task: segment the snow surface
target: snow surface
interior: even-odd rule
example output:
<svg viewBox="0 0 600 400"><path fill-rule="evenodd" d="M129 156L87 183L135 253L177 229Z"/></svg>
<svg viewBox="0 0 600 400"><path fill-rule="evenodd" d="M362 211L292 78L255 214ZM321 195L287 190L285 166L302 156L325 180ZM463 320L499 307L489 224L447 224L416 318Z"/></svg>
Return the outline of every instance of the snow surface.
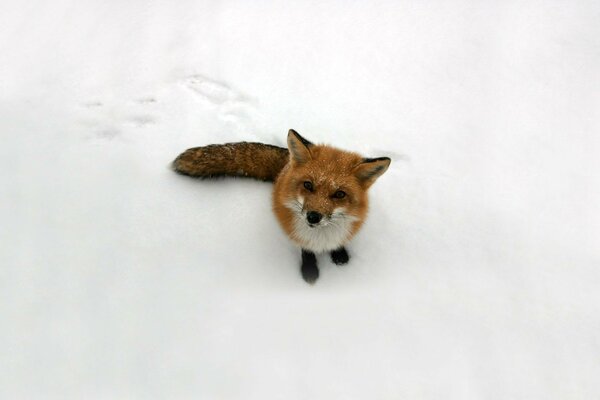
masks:
<svg viewBox="0 0 600 400"><path fill-rule="evenodd" d="M589 399L600 397L600 1L587 1L266 1L56 1L0 2L0 399L62 398L326 399ZM370 220L350 246L351 263L340 269L321 256L321 279L312 287L303 282L299 273L299 254L280 230L270 210L270 184L241 180L202 182L173 174L167 164L182 150L196 145L244 140L284 145L289 127L315 141L393 159L391 169L372 187Z"/></svg>

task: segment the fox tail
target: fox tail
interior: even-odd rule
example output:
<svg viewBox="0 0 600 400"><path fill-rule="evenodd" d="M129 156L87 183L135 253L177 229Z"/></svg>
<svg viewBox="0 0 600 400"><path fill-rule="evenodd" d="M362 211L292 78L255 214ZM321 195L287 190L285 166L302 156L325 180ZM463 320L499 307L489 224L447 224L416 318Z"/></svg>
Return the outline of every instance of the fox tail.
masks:
<svg viewBox="0 0 600 400"><path fill-rule="evenodd" d="M213 178L225 176L248 177L264 181L273 181L289 160L289 153L288 149L261 143L240 142L191 148L183 152L173 161L172 166L177 173L194 177L205 178Z"/></svg>

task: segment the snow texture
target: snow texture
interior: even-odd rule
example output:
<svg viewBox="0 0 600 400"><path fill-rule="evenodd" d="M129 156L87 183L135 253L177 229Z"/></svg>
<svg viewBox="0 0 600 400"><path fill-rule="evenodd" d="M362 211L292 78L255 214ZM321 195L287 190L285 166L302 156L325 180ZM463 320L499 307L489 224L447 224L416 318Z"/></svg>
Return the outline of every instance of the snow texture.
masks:
<svg viewBox="0 0 600 400"><path fill-rule="evenodd" d="M589 399L600 397L600 4L597 0L501 1L482 0L420 1L112 1L1 1L0 7L0 399L188 398L209 399ZM270 184L247 180L198 181L174 174L167 165L183 149L204 144L248 140L283 146L289 127L315 142L329 143L373 157L391 156L392 166L372 188L370 219L349 247L351 262L341 268L320 256L321 277L313 287L302 281L299 270L300 253L284 236L270 210Z"/></svg>

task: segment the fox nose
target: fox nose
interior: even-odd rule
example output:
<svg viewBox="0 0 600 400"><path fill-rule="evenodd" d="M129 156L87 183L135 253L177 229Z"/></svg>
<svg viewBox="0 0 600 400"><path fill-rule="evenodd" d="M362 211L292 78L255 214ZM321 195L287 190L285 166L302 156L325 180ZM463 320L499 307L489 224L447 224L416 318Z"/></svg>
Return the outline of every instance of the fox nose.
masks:
<svg viewBox="0 0 600 400"><path fill-rule="evenodd" d="M322 218L322 215L319 213L315 211L309 211L307 214L307 219L309 223L314 224L319 223Z"/></svg>

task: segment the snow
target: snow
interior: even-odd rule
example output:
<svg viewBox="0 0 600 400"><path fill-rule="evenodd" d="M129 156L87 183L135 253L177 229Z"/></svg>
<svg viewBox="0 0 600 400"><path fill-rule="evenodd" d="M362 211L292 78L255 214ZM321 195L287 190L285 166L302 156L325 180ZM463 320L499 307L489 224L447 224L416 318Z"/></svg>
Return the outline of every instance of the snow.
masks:
<svg viewBox="0 0 600 400"><path fill-rule="evenodd" d="M600 138L600 2L582 0L501 2L468 0L368 2L314 1L61 1L0 2L0 398L393 399L509 399L590 399L600 394ZM320 256L321 277L313 287L303 283L299 271L300 254L281 232L270 210L270 184L239 179L205 183L176 175L167 166L180 151L192 146L243 140L283 145L290 127L312 141L329 143L373 157L391 156L392 166L371 189L371 217L349 248L351 263L341 268Z"/></svg>

